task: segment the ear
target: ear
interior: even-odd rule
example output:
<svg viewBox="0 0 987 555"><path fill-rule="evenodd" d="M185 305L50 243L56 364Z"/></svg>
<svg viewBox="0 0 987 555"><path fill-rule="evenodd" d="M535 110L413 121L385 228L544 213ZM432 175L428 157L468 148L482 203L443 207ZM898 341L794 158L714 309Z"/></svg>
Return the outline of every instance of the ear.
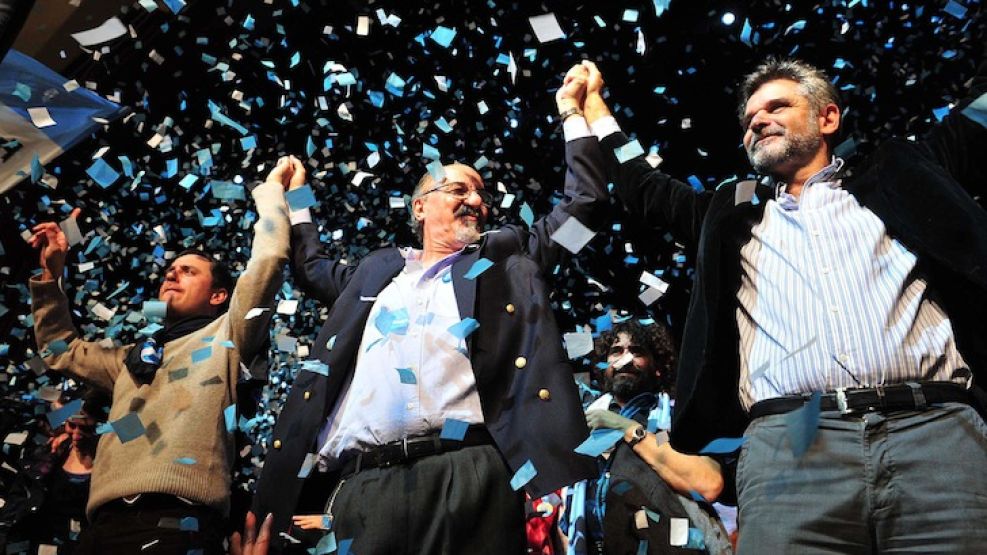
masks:
<svg viewBox="0 0 987 555"><path fill-rule="evenodd" d="M829 103L819 112L819 125L821 134L827 137L835 135L839 129L841 122L841 115L839 107L833 103Z"/></svg>
<svg viewBox="0 0 987 555"><path fill-rule="evenodd" d="M213 290L209 299L209 303L211 306L218 307L225 303L229 296L229 293L226 288L221 288L219 289L215 289Z"/></svg>
<svg viewBox="0 0 987 555"><path fill-rule="evenodd" d="M412 201L412 215L416 221L420 221L424 220L424 206L425 200L424 196L419 196Z"/></svg>

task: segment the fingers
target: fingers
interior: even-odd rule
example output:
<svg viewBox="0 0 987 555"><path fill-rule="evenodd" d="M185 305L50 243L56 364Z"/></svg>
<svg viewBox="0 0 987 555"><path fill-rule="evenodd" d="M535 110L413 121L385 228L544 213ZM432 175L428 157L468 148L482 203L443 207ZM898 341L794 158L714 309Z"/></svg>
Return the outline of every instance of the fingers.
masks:
<svg viewBox="0 0 987 555"><path fill-rule="evenodd" d="M303 163L297 158L291 155L289 162L292 173L289 182L289 186L293 189L304 185L306 176L306 172Z"/></svg>
<svg viewBox="0 0 987 555"><path fill-rule="evenodd" d="M243 539L243 546L245 547L254 543L256 539L257 530L256 527L256 517L252 511L249 510L245 518L244 530L245 536Z"/></svg>
<svg viewBox="0 0 987 555"><path fill-rule="evenodd" d="M234 531L230 539L229 545L230 551L229 550L230 555L243 555L243 548L241 544L243 540L240 533L236 531Z"/></svg>
<svg viewBox="0 0 987 555"><path fill-rule="evenodd" d="M271 536L271 532L273 524L273 513L269 513L264 520L261 526L259 536L258 535L254 548L254 552L250 555L266 555Z"/></svg>

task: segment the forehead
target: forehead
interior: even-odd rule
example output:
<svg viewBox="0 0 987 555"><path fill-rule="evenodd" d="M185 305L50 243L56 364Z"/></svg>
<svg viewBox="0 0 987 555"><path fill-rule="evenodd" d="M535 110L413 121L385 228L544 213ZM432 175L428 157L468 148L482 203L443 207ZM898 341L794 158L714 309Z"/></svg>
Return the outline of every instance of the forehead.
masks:
<svg viewBox="0 0 987 555"><path fill-rule="evenodd" d="M627 332L621 331L616 334L611 343L611 346L621 346L625 347L636 344L632 340L631 335Z"/></svg>
<svg viewBox="0 0 987 555"><path fill-rule="evenodd" d="M483 182L481 176L472 168L468 166L459 164L454 164L444 167L446 177L445 182L460 182L470 184L478 188L483 188Z"/></svg>
<svg viewBox="0 0 987 555"><path fill-rule="evenodd" d="M186 254L177 258L171 263L169 267L174 267L189 266L200 270L207 271L211 270L211 262L208 260L198 255L192 254Z"/></svg>
<svg viewBox="0 0 987 555"><path fill-rule="evenodd" d="M799 83L788 79L781 78L768 81L763 84L754 91L749 98L746 104L746 108L748 113L757 107L765 103L778 99L799 99L804 98Z"/></svg>

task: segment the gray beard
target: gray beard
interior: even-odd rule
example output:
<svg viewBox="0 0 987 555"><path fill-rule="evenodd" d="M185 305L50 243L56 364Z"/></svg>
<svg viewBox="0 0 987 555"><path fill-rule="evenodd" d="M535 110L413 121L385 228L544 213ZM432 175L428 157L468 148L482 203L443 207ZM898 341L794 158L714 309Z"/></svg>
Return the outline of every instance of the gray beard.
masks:
<svg viewBox="0 0 987 555"><path fill-rule="evenodd" d="M457 241L466 244L471 244L478 241L481 236L477 223L477 227L469 227L465 226L457 228L455 232L455 237Z"/></svg>
<svg viewBox="0 0 987 555"><path fill-rule="evenodd" d="M780 149L775 145L767 145L761 149L753 148L748 150L748 158L755 171L761 174L772 175L774 169L787 161L794 159L807 162L818 149L823 139L819 132L818 124L813 120L810 124L810 129L803 135L792 135L788 134L778 137L783 143Z"/></svg>

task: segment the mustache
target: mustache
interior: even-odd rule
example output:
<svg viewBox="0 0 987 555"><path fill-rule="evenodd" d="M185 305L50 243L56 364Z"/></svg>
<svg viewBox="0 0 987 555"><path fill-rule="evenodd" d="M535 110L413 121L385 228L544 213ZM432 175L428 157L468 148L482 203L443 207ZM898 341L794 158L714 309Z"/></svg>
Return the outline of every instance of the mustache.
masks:
<svg viewBox="0 0 987 555"><path fill-rule="evenodd" d="M774 129L766 130L764 132L758 133L752 145L754 146L761 141L766 138L774 136L784 136L784 130L779 128Z"/></svg>
<svg viewBox="0 0 987 555"><path fill-rule="evenodd" d="M482 219L482 211L476 208L464 204L457 209L454 214L455 217L471 216L475 216L478 220Z"/></svg>

